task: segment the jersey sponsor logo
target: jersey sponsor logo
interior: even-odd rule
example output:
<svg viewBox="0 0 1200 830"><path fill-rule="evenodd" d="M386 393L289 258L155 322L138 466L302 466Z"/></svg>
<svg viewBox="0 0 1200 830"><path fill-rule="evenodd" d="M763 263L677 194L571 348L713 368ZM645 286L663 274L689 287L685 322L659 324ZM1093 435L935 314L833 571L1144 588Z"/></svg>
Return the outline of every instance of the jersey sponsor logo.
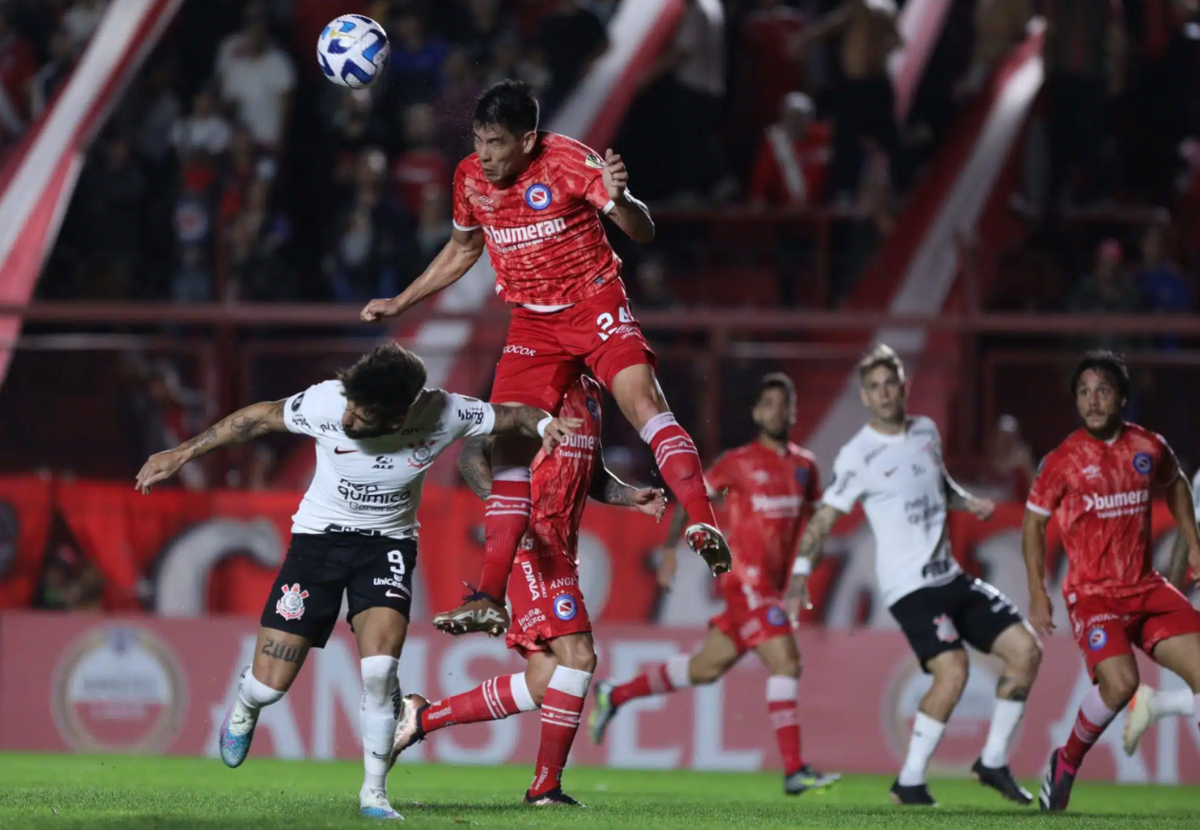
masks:
<svg viewBox="0 0 1200 830"><path fill-rule="evenodd" d="M933 619L933 623L935 627L935 633L939 641L949 643L953 642L959 639L959 634L952 619L946 614L941 614Z"/></svg>
<svg viewBox="0 0 1200 830"><path fill-rule="evenodd" d="M854 471L848 471L843 476L839 476L835 473L830 485L836 484L835 492L839 495L845 492L848 486L855 476Z"/></svg>
<svg viewBox="0 0 1200 830"><path fill-rule="evenodd" d="M1140 452L1134 455L1132 462L1134 470L1140 474L1145 476L1150 474L1153 468L1153 461L1150 455L1144 452Z"/></svg>
<svg viewBox="0 0 1200 830"><path fill-rule="evenodd" d="M916 499L904 503L904 510L907 516L907 521L912 525L929 524L945 514L945 505L939 500L931 499L929 495L924 495Z"/></svg>
<svg viewBox="0 0 1200 830"><path fill-rule="evenodd" d="M601 411L599 403L594 398L588 397L586 403L587 410L593 419L598 420L601 416Z"/></svg>
<svg viewBox="0 0 1200 830"><path fill-rule="evenodd" d="M277 601L276 612L285 620L289 621L302 619L305 611L304 600L310 595L306 590L302 590L300 584L296 583L290 586L282 585L282 597Z"/></svg>
<svg viewBox="0 0 1200 830"><path fill-rule="evenodd" d="M547 587L549 591L557 590L578 585L578 581L577 577L562 577L551 581Z"/></svg>
<svg viewBox="0 0 1200 830"><path fill-rule="evenodd" d="M304 392L297 395L293 400L290 406L291 412L297 412L300 410L302 402L305 396Z"/></svg>
<svg viewBox="0 0 1200 830"><path fill-rule="evenodd" d="M584 160L585 166L595 169L602 170L605 165L603 160L595 153L588 153Z"/></svg>
<svg viewBox="0 0 1200 830"><path fill-rule="evenodd" d="M337 455L357 453L359 451L356 449L346 449L339 447L335 447L334 451Z"/></svg>
<svg viewBox="0 0 1200 830"><path fill-rule="evenodd" d="M576 616L578 609L577 603L573 597L567 594L562 594L555 598L554 603L554 613L561 621L568 621L572 619Z"/></svg>
<svg viewBox="0 0 1200 830"><path fill-rule="evenodd" d="M588 450L595 450L597 437L589 435L581 435L576 433L572 433L564 436L559 445L569 448Z"/></svg>
<svg viewBox="0 0 1200 830"><path fill-rule="evenodd" d="M394 470L394 460L389 456L385 455L381 455L375 457L372 469L379 470Z"/></svg>
<svg viewBox="0 0 1200 830"><path fill-rule="evenodd" d="M544 596L539 589L538 581L531 563L527 561L522 561L521 564L522 571L530 593L531 599L536 600Z"/></svg>
<svg viewBox="0 0 1200 830"><path fill-rule="evenodd" d="M791 517L798 516L804 501L802 496L796 495L772 496L761 494L753 494L751 500L753 512L766 514L770 517Z"/></svg>
<svg viewBox="0 0 1200 830"><path fill-rule="evenodd" d="M566 230L566 220L560 217L529 225L503 228L484 225L483 228L489 240L503 251L514 250L519 247L532 243L538 243L545 239L553 237Z"/></svg>
<svg viewBox="0 0 1200 830"><path fill-rule="evenodd" d="M410 491L404 490L389 492L381 490L381 486L374 484L360 484L341 479L338 485L338 493L347 502L350 509L354 511L385 511L393 509L410 499L411 495Z"/></svg>
<svg viewBox="0 0 1200 830"><path fill-rule="evenodd" d="M484 418L484 411L482 407L474 407L466 409L457 409L457 418L464 423L473 423L477 425L482 425Z"/></svg>
<svg viewBox="0 0 1200 830"><path fill-rule="evenodd" d="M1108 641L1108 636L1105 630L1100 627L1093 627L1088 631L1087 640L1089 649L1093 651L1097 651L1105 647Z"/></svg>
<svg viewBox="0 0 1200 830"><path fill-rule="evenodd" d="M546 621L546 617L543 611L539 608L535 608L522 615L517 621L517 627L524 630L527 630L536 625Z"/></svg>
<svg viewBox="0 0 1200 830"><path fill-rule="evenodd" d="M788 621L786 612L779 605L771 605L767 610L766 614L769 624L775 627L786 626Z"/></svg>
<svg viewBox="0 0 1200 830"><path fill-rule="evenodd" d="M1151 492L1147 489L1142 490L1130 491L1108 495L1098 494L1082 494L1086 513L1094 511L1099 518L1111 518L1120 516L1133 515L1141 512L1149 506L1151 501Z"/></svg>
<svg viewBox="0 0 1200 830"><path fill-rule="evenodd" d="M399 579L390 577L387 578L377 577L373 579L373 586L378 587L384 587L393 588L404 591L407 595L407 588L403 585Z"/></svg>
<svg viewBox="0 0 1200 830"><path fill-rule="evenodd" d="M506 345L503 350L503 354L515 354L515 355L531 357L537 355L537 350L518 345Z"/></svg>
<svg viewBox="0 0 1200 830"><path fill-rule="evenodd" d="M542 183L533 183L526 189L524 197L526 203L531 209L539 211L544 210L552 204L553 199L552 192L549 186Z"/></svg>
<svg viewBox="0 0 1200 830"><path fill-rule="evenodd" d="M301 429L309 429L311 428L309 423L305 417L301 415L293 415L292 417L293 425Z"/></svg>

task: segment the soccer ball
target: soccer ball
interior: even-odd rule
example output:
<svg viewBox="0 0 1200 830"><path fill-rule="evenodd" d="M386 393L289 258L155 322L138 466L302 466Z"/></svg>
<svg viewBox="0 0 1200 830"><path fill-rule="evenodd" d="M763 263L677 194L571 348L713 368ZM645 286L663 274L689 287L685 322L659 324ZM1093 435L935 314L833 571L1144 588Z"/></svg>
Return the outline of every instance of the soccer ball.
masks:
<svg viewBox="0 0 1200 830"><path fill-rule="evenodd" d="M380 74L390 55L390 43L382 26L368 17L355 14L338 16L326 26L318 39L317 54L319 64L326 77L336 84L354 89L366 88Z"/></svg>

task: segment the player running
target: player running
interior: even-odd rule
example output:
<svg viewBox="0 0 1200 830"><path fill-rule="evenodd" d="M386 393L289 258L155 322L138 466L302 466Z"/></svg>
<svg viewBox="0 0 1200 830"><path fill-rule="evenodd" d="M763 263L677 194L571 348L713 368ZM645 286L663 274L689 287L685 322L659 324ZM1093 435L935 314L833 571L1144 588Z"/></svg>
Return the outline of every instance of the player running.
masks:
<svg viewBox="0 0 1200 830"><path fill-rule="evenodd" d="M508 585L515 625L509 629L507 616L484 622L471 613L439 615L435 620L441 630L454 634L486 629L497 635L507 627L507 644L528 661L525 673L494 678L467 692L430 704L422 695L408 695L396 735L393 758L431 733L451 725L502 719L513 714L541 708L541 736L535 776L524 802L536 806L580 804L562 791L561 778L577 729L596 662L590 622L578 578L577 545L581 516L589 496L605 503L632 506L661 520L666 505L663 490L627 486L609 473L601 459L601 387L584 375L567 390L559 413L583 423L552 456L540 452L532 465L532 518ZM475 493L486 501L493 485L489 441L472 440L460 454L460 469ZM492 599L503 610L504 593Z"/></svg>
<svg viewBox="0 0 1200 830"><path fill-rule="evenodd" d="M1162 492L1186 546L1193 572L1200 572L1200 544L1190 486L1179 470L1173 451L1162 437L1123 419L1131 381L1124 361L1109 351L1088 352L1077 364L1070 384L1084 428L1076 431L1046 457L1028 498L1022 534L1031 597L1030 618L1039 633L1053 632L1053 606L1045 588L1046 528L1052 514L1057 517L1069 566L1063 589L1073 633L1095 684L1085 695L1068 742L1051 754L1039 796L1042 810L1066 810L1080 763L1114 717L1134 697L1140 678L1131 646L1136 645L1156 662L1183 678L1194 696L1200 693L1200 613L1152 567L1151 510L1154 491Z"/></svg>
<svg viewBox="0 0 1200 830"><path fill-rule="evenodd" d="M678 656L618 686L604 681L597 683L595 705L589 719L590 738L598 744L620 707L631 700L714 682L730 670L747 651L755 651L769 672L766 690L767 705L784 765L784 791L792 795L832 786L841 776L822 774L803 761L796 703L801 661L788 616L781 603L802 525L820 495L818 468L811 454L787 440L796 418L795 386L784 374L768 374L762 379L751 415L759 433L755 441L723 455L705 475L712 493L727 492L733 554L733 571L720 577L719 585L728 609L711 620L707 638L695 654ZM675 542L683 528L684 515L676 510L663 552L658 583L668 589L676 568Z"/></svg>
<svg viewBox="0 0 1200 830"><path fill-rule="evenodd" d="M1142 683L1130 702L1123 735L1123 746L1127 755L1134 755L1142 737L1151 725L1164 718L1172 716L1193 717L1198 713L1197 699L1190 688L1160 690ZM1200 573L1193 569L1189 574L1189 561L1187 540L1181 535L1177 535L1173 548L1167 576L1169 582L1185 593L1200 580ZM1191 481L1194 512L1200 517L1200 470Z"/></svg>
<svg viewBox="0 0 1200 830"><path fill-rule="evenodd" d="M729 550L716 524L695 444L670 412L655 375L656 359L629 307L621 277L621 263L607 239L600 215L604 214L636 242L651 242L655 228L646 206L629 193L626 165L610 149L604 158L570 137L538 131L539 105L528 85L507 79L494 85L479 98L472 124L476 151L459 163L453 181L454 235L423 274L396 298L372 300L361 312L366 322L395 317L460 279L479 259L486 245L497 279L497 293L512 306L512 319L490 398L495 404L519 403L555 411L564 393L586 368L612 393L624 415L653 449L660 472L691 521L685 536L690 547L704 557L714 575L729 569ZM533 443L505 437L493 447L494 483L485 520L485 573L475 605L491 607L486 597L501 594L529 519L529 465L537 450Z"/></svg>
<svg viewBox="0 0 1200 830"><path fill-rule="evenodd" d="M397 668L410 614L419 525L416 516L426 471L442 451L461 437L515 433L542 437L545 451L552 451L579 423L570 419L554 419L535 407L498 407L437 389L425 389L426 370L421 358L392 343L380 346L338 376L284 400L254 404L236 412L179 447L151 456L139 472L136 485L143 493L177 473L189 461L212 450L274 432L296 432L316 439L316 473L294 516L291 544L263 610L253 664L241 673L237 696L218 734L221 758L230 768L239 766L248 754L260 710L282 699L299 672L311 647L323 648L335 626L345 592L349 609L347 617L357 641L364 689L360 714L366 776L360 794L360 813L366 818L401 819L387 799L386 782L400 702Z"/></svg>
<svg viewBox="0 0 1200 830"><path fill-rule="evenodd" d="M894 802L901 805L935 805L926 783L926 770L967 683L970 664L963 643L998 657L1005 663L996 690L997 700L984 748L971 770L973 777L1013 802L1029 805L1033 797L1016 782L1008 768L1008 753L1041 661L1041 646L1029 625L1005 596L988 583L965 575L950 550L947 510L961 510L987 521L994 512L994 505L967 492L948 475L943 462L940 435L931 418L907 415L904 364L892 349L881 344L866 354L858 365L862 401L871 413L871 419L839 452L834 463L832 481L801 539L796 578L789 593L804 598L807 578L836 520L861 502L876 541L876 575L884 601L904 632L924 671L933 675L933 685L920 702L905 763L890 791Z"/></svg>

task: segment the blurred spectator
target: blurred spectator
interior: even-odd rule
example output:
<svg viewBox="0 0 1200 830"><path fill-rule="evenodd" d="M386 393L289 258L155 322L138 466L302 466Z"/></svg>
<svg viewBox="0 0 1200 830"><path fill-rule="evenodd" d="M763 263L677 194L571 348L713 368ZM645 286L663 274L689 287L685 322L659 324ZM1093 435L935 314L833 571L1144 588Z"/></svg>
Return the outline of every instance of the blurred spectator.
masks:
<svg viewBox="0 0 1200 830"><path fill-rule="evenodd" d="M123 412L131 462L139 467L146 457L176 446L187 437L196 433L207 414L204 398L199 392L185 388L176 369L167 360L160 360L150 365L141 355L126 353L122 360L120 377L123 389L117 400ZM191 473L181 469L178 480L187 489L202 489L206 483L203 465L190 463Z"/></svg>
<svg viewBox="0 0 1200 830"><path fill-rule="evenodd" d="M469 50L471 62L480 65L486 58L491 45L498 37L504 24L502 17L501 0L466 0L464 4L466 14L456 14L454 40Z"/></svg>
<svg viewBox="0 0 1200 830"><path fill-rule="evenodd" d="M888 157L890 181L898 192L907 192L912 172L896 118L896 96L888 70L889 55L902 44L896 21L897 12L894 0L845 0L839 7L818 21L804 33L800 42L809 43L836 33L841 35L841 65L843 76L836 98L831 188L839 203L849 203L858 188L865 162L863 142L870 138Z"/></svg>
<svg viewBox="0 0 1200 830"><path fill-rule="evenodd" d="M442 147L454 163L471 152L472 144L470 121L481 90L465 50L457 48L446 53L442 69L441 87L433 102L436 130Z"/></svg>
<svg viewBox="0 0 1200 830"><path fill-rule="evenodd" d="M1098 163L1111 138L1110 101L1123 90L1125 78L1126 36L1118 0L1043 0L1047 27L1043 52L1046 72L1047 130L1050 163L1047 208L1056 211L1073 189L1081 201L1092 201L1106 194L1107 183Z"/></svg>
<svg viewBox="0 0 1200 830"><path fill-rule="evenodd" d="M1173 257L1173 236L1170 224L1163 221L1153 223L1146 228L1141 244L1142 262L1135 273L1134 280L1141 293L1142 308L1159 313L1184 313L1192 311L1194 307L1193 286ZM1180 338L1174 334L1155 338L1156 345L1163 350L1174 350L1180 348Z"/></svg>
<svg viewBox="0 0 1200 830"><path fill-rule="evenodd" d="M830 154L830 131L828 125L815 121L815 108L809 96L799 92L791 92L782 99L779 122L768 127L760 147L750 183L748 196L751 203L760 207L768 206L816 204L823 200L827 165Z"/></svg>
<svg viewBox="0 0 1200 830"><path fill-rule="evenodd" d="M107 10L108 0L75 0L62 17L62 28L68 36L74 49L80 53L99 26Z"/></svg>
<svg viewBox="0 0 1200 830"><path fill-rule="evenodd" d="M494 42L489 63L484 74L484 86L488 87L502 80L509 78L526 82L540 95L549 83L550 76L539 52L526 49L519 36L514 32L509 31L500 34Z"/></svg>
<svg viewBox="0 0 1200 830"><path fill-rule="evenodd" d="M989 477L1003 488L1001 498L1021 503L1025 501L1036 473L1032 450L1021 435L1019 421L1013 415L1005 414L998 419L995 430L991 438L988 457Z"/></svg>
<svg viewBox="0 0 1200 830"><path fill-rule="evenodd" d="M69 35L61 28L53 33L48 43L49 60L35 75L30 83L30 119L36 119L44 112L50 101L69 77L75 62L75 54Z"/></svg>
<svg viewBox="0 0 1200 830"><path fill-rule="evenodd" d="M65 540L57 544L51 544L46 556L39 584L35 594L33 607L40 610L59 611L101 611L105 581L102 575L81 553L75 545Z"/></svg>
<svg viewBox="0 0 1200 830"><path fill-rule="evenodd" d="M110 138L101 146L99 162L88 165L80 181L79 192L89 255L112 267L109 284L96 286L104 297L128 298L135 265L142 253L144 213L148 192L148 181L133 158L129 142L119 135Z"/></svg>
<svg viewBox="0 0 1200 830"><path fill-rule="evenodd" d="M253 136L246 127L239 125L233 131L228 155L224 160L224 168L221 176L223 188L220 202L219 213L224 221L240 213L247 188L256 179L274 177L275 166L270 157L261 153L255 143Z"/></svg>
<svg viewBox="0 0 1200 830"><path fill-rule="evenodd" d="M1070 311L1095 314L1123 314L1136 313L1142 309L1141 297L1136 285L1129 279L1123 267L1123 258L1120 243L1110 238L1102 243L1097 249L1094 273L1077 283L1068 301ZM1098 332L1094 335L1081 339L1078 345L1084 348L1106 348L1121 353L1127 352L1137 343L1137 339L1127 335L1117 335Z"/></svg>
<svg viewBox="0 0 1200 830"><path fill-rule="evenodd" d="M135 123L133 138L139 157L153 168L155 173L169 160L174 130L182 115L182 106L174 90L174 78L170 67L162 62L150 69L133 119Z"/></svg>
<svg viewBox="0 0 1200 830"><path fill-rule="evenodd" d="M867 153L866 172L861 184L855 215L852 221L843 225L846 230L839 245L842 267L835 269L832 288L835 302L849 294L858 279L895 227L895 217L892 211L892 192L887 173L887 160L880 150L872 149Z"/></svg>
<svg viewBox="0 0 1200 830"><path fill-rule="evenodd" d="M660 256L649 256L642 260L635 272L635 284L633 292L637 299L638 306L654 310L667 310L680 307L680 303L671 290L668 282L665 261Z"/></svg>
<svg viewBox="0 0 1200 830"><path fill-rule="evenodd" d="M3 143L14 141L23 134L26 124L27 94L38 67L33 50L11 25L10 13L0 6L0 138Z"/></svg>
<svg viewBox="0 0 1200 830"><path fill-rule="evenodd" d="M275 466L276 456L274 451L269 445L262 443L255 443L249 450L250 457L246 467L245 489L253 491L263 491L271 488L271 476Z"/></svg>
<svg viewBox="0 0 1200 830"><path fill-rule="evenodd" d="M608 48L607 30L598 12L585 0L557 0L542 21L539 30L537 45L545 59L552 80L542 96L544 111L547 115L556 110L566 96L586 74L594 63Z"/></svg>
<svg viewBox="0 0 1200 830"><path fill-rule="evenodd" d="M439 183L425 186L421 193L421 202L416 213L417 221L415 232L415 253L418 260L411 272L412 277L422 272L450 239L453 230L450 195L447 189Z"/></svg>
<svg viewBox="0 0 1200 830"><path fill-rule="evenodd" d="M974 47L968 72L957 85L956 92L960 97L978 93L992 77L999 66L1013 47L1022 42L1033 13L1031 0L978 0L974 13Z"/></svg>
<svg viewBox="0 0 1200 830"><path fill-rule="evenodd" d="M410 213L417 214L421 209L424 192L429 185L441 185L450 181L452 174L451 163L437 147L437 135L433 108L425 104L418 104L410 107L403 113L404 127L405 151L397 157L391 169L391 181L394 194Z"/></svg>
<svg viewBox="0 0 1200 830"><path fill-rule="evenodd" d="M754 10L741 25L740 56L736 94L739 111L744 114L740 122L742 130L751 141L777 117L783 97L795 90L807 90L804 55L799 38L806 25L804 16L796 9L784 4L783 0L756 0ZM742 159L753 151L753 147L744 148Z"/></svg>
<svg viewBox="0 0 1200 830"><path fill-rule="evenodd" d="M216 60L216 73L223 98L233 104L237 116L261 146L273 151L278 150L286 125L296 76L291 60L286 53L271 43L266 15L260 6L250 6L246 9L244 30L227 38L221 45Z"/></svg>
<svg viewBox="0 0 1200 830"><path fill-rule="evenodd" d="M210 86L204 86L194 96L191 115L176 122L172 131L172 141L182 159L195 153L202 153L211 156L219 156L228 149L231 139L231 126L218 110L218 97L215 89Z"/></svg>
<svg viewBox="0 0 1200 830"><path fill-rule="evenodd" d="M293 299L293 285L284 263L282 254L291 237L291 224L286 214L273 208L271 204L271 179L259 177L253 180L247 187L244 206L234 220L229 233L230 297L261 301Z"/></svg>
<svg viewBox="0 0 1200 830"><path fill-rule="evenodd" d="M428 37L425 20L415 11L409 11L394 19L390 30L392 49L389 67L395 93L401 104L432 101L440 83L439 73L445 60L448 47L442 40Z"/></svg>
<svg viewBox="0 0 1200 830"><path fill-rule="evenodd" d="M201 245L191 244L184 246L180 259L171 280L171 299L181 303L206 302L213 299L213 284L212 275L206 261L205 250Z"/></svg>
<svg viewBox="0 0 1200 830"><path fill-rule="evenodd" d="M344 218L333 248L327 256L325 266L333 298L339 303L361 303L375 297L392 296L398 293L396 273L390 266L390 243L383 228L375 221L369 204L359 203Z"/></svg>

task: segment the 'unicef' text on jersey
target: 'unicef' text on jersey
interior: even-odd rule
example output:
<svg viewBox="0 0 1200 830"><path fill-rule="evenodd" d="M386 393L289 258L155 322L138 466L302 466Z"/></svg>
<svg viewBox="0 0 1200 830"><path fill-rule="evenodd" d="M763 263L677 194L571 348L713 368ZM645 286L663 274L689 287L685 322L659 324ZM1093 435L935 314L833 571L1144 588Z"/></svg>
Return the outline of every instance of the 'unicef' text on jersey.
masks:
<svg viewBox="0 0 1200 830"><path fill-rule="evenodd" d="M339 381L326 381L288 399L284 409L287 429L316 439L316 473L293 519L293 533L359 532L398 538L415 538L419 526L416 519L425 473L443 450L459 438L490 433L494 423L492 406L477 400L434 389L421 392L399 432L378 438L354 440L345 437L340 425L347 404Z"/></svg>
<svg viewBox="0 0 1200 830"><path fill-rule="evenodd" d="M884 602L889 606L908 594L922 588L945 584L961 571L950 550L946 518L947 508L940 436L934 422L925 416L913 417L903 433L887 436L865 425L839 452L833 467L834 478L824 496L824 503L848 514L860 500L876 541L876 575Z"/></svg>

